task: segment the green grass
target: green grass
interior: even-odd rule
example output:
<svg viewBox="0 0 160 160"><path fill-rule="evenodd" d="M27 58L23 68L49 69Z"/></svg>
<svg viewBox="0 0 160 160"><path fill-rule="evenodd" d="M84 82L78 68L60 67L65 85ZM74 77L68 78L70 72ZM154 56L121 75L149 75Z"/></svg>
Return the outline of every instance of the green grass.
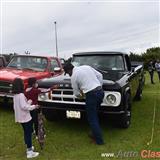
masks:
<svg viewBox="0 0 160 160"><path fill-rule="evenodd" d="M141 101L137 102L138 101L133 102L132 111L132 123L129 129L121 129L117 128L107 119L108 123L101 122L103 132L105 141L105 145L101 146L98 146L91 143L87 135L89 128L87 122L83 120L65 120L58 122L53 122L45 121L45 126L47 135L44 149L40 151L40 147L35 139L33 139L34 147L40 152L40 156L34 160L103 160L110 159L112 160L121 158L113 158L101 157L101 153L114 153L116 154L120 151L134 151L140 154L140 151L145 149L150 150L156 151L160 151L160 84L157 76L155 73L155 85L150 84L149 78L147 73L146 78L146 83L144 89L143 97ZM14 115L13 111L9 109L5 109L1 105L0 110L0 160L26 160L25 147L23 143L23 134L21 126L19 124L15 124L14 119ZM153 122L154 104L156 110L154 128L153 142L148 146L146 142L150 142L152 130ZM142 158L139 155L138 157L126 158L124 159L133 159L137 160Z"/></svg>

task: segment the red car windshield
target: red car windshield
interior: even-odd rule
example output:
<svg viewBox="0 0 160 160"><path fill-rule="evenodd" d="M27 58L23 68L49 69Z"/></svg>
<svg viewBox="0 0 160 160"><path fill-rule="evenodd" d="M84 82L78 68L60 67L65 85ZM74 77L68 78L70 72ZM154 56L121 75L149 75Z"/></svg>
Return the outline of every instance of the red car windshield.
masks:
<svg viewBox="0 0 160 160"><path fill-rule="evenodd" d="M37 71L45 71L47 67L48 61L47 63L47 58L40 57L24 56L17 56L13 57L9 64L8 63L7 68L25 69Z"/></svg>

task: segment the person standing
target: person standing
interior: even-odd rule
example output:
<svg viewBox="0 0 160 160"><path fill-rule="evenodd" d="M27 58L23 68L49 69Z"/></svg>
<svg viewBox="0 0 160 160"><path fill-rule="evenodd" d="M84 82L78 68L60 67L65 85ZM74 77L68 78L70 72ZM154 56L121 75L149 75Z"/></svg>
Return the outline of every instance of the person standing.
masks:
<svg viewBox="0 0 160 160"><path fill-rule="evenodd" d="M35 109L39 107L36 105L31 105L31 102L27 101L27 100L24 94L24 86L23 82L20 78L16 78L13 82L12 91L14 95L13 99L14 107L15 118L15 122L17 122L21 124L24 132L24 139L26 146L27 144L27 148L26 155L27 153L27 158L31 158L36 157L40 154L38 152L34 152L34 147L32 145L32 122L31 118L30 111Z"/></svg>
<svg viewBox="0 0 160 160"><path fill-rule="evenodd" d="M32 105L38 105L38 96L41 92L38 88L38 84L36 78L32 77L28 79L28 89L27 87L25 91L25 95L27 99L28 100L32 100ZM30 112L32 119L32 133L35 133L36 137L37 140L38 138L38 109L34 109L36 110L31 110Z"/></svg>
<svg viewBox="0 0 160 160"><path fill-rule="evenodd" d="M160 83L160 61L159 58L155 64L155 68L158 74L159 80Z"/></svg>
<svg viewBox="0 0 160 160"><path fill-rule="evenodd" d="M26 88L25 92L25 96L26 96L28 100L32 100L32 105L38 105L38 96L39 94L48 92L57 87L54 86L46 90L44 90L44 91L38 88L38 84L36 78L34 77L32 77L28 79L28 88ZM35 132L36 136L36 139L38 139L38 114L39 110L37 109L35 109L31 111L30 112L32 119L33 126L32 127L32 132Z"/></svg>
<svg viewBox="0 0 160 160"><path fill-rule="evenodd" d="M38 84L36 78L34 77L32 77L28 79L28 88L26 88L25 92L25 96L26 96L28 100L32 100L32 105L38 105L38 96L39 94L48 92L56 88L57 86L55 85L52 87L46 90L44 90L44 91L38 88ZM37 109L31 111L30 112L32 119L33 126L32 127L32 132L35 132L36 138L37 140L38 138L38 114L39 110Z"/></svg>
<svg viewBox="0 0 160 160"><path fill-rule="evenodd" d="M102 132L99 124L99 120L97 111L99 108L103 100L104 96L104 92L102 88L103 81L103 77L102 74L97 71L93 68L89 66L85 65L77 67L75 67L70 63L66 63L63 68L65 73L68 73L71 78L71 82L74 94L77 97L81 97L83 92L84 95L85 93L86 101L86 109L87 117L89 124L91 128L92 134L90 137L92 137L96 143L96 144L100 145L104 144L104 142L102 136Z"/></svg>
<svg viewBox="0 0 160 160"><path fill-rule="evenodd" d="M153 63L153 61L150 61L148 66L148 70L150 75L151 83L154 84L153 78L154 74L154 70L155 70Z"/></svg>

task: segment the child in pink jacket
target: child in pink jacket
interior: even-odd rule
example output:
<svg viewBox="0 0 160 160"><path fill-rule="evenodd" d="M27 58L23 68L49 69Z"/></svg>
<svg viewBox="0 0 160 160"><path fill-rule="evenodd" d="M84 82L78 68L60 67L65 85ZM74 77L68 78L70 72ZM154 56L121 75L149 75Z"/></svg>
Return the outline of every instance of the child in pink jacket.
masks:
<svg viewBox="0 0 160 160"><path fill-rule="evenodd" d="M25 143L27 146L27 150L26 155L27 153L27 158L31 158L36 157L40 154L38 152L34 152L34 147L32 145L32 123L31 119L30 111L35 109L39 106L35 105L31 105L32 102L28 102L24 94L24 86L23 82L20 78L16 78L13 83L13 90L14 96L13 100L14 104L15 120L15 122L17 122L21 124L24 131L24 139Z"/></svg>

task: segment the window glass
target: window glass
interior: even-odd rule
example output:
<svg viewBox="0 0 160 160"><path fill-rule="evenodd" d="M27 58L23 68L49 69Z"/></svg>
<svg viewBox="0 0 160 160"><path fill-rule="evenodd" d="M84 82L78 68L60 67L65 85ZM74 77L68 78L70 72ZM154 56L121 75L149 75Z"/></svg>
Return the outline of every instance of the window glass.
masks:
<svg viewBox="0 0 160 160"><path fill-rule="evenodd" d="M51 61L51 71L55 71L54 70L55 67L59 67L57 60L53 59Z"/></svg>
<svg viewBox="0 0 160 160"><path fill-rule="evenodd" d="M15 56L8 65L7 67L10 67L20 69L28 69L38 71L42 71L46 70L47 66L48 63L47 58L39 57L34 57L30 56L32 57L26 56Z"/></svg>
<svg viewBox="0 0 160 160"><path fill-rule="evenodd" d="M76 66L84 65L88 65L91 66L96 69L107 70L124 70L124 66L123 57L120 55L97 55L93 56L95 55L90 56L86 55L88 56L74 56L73 59L72 63Z"/></svg>

